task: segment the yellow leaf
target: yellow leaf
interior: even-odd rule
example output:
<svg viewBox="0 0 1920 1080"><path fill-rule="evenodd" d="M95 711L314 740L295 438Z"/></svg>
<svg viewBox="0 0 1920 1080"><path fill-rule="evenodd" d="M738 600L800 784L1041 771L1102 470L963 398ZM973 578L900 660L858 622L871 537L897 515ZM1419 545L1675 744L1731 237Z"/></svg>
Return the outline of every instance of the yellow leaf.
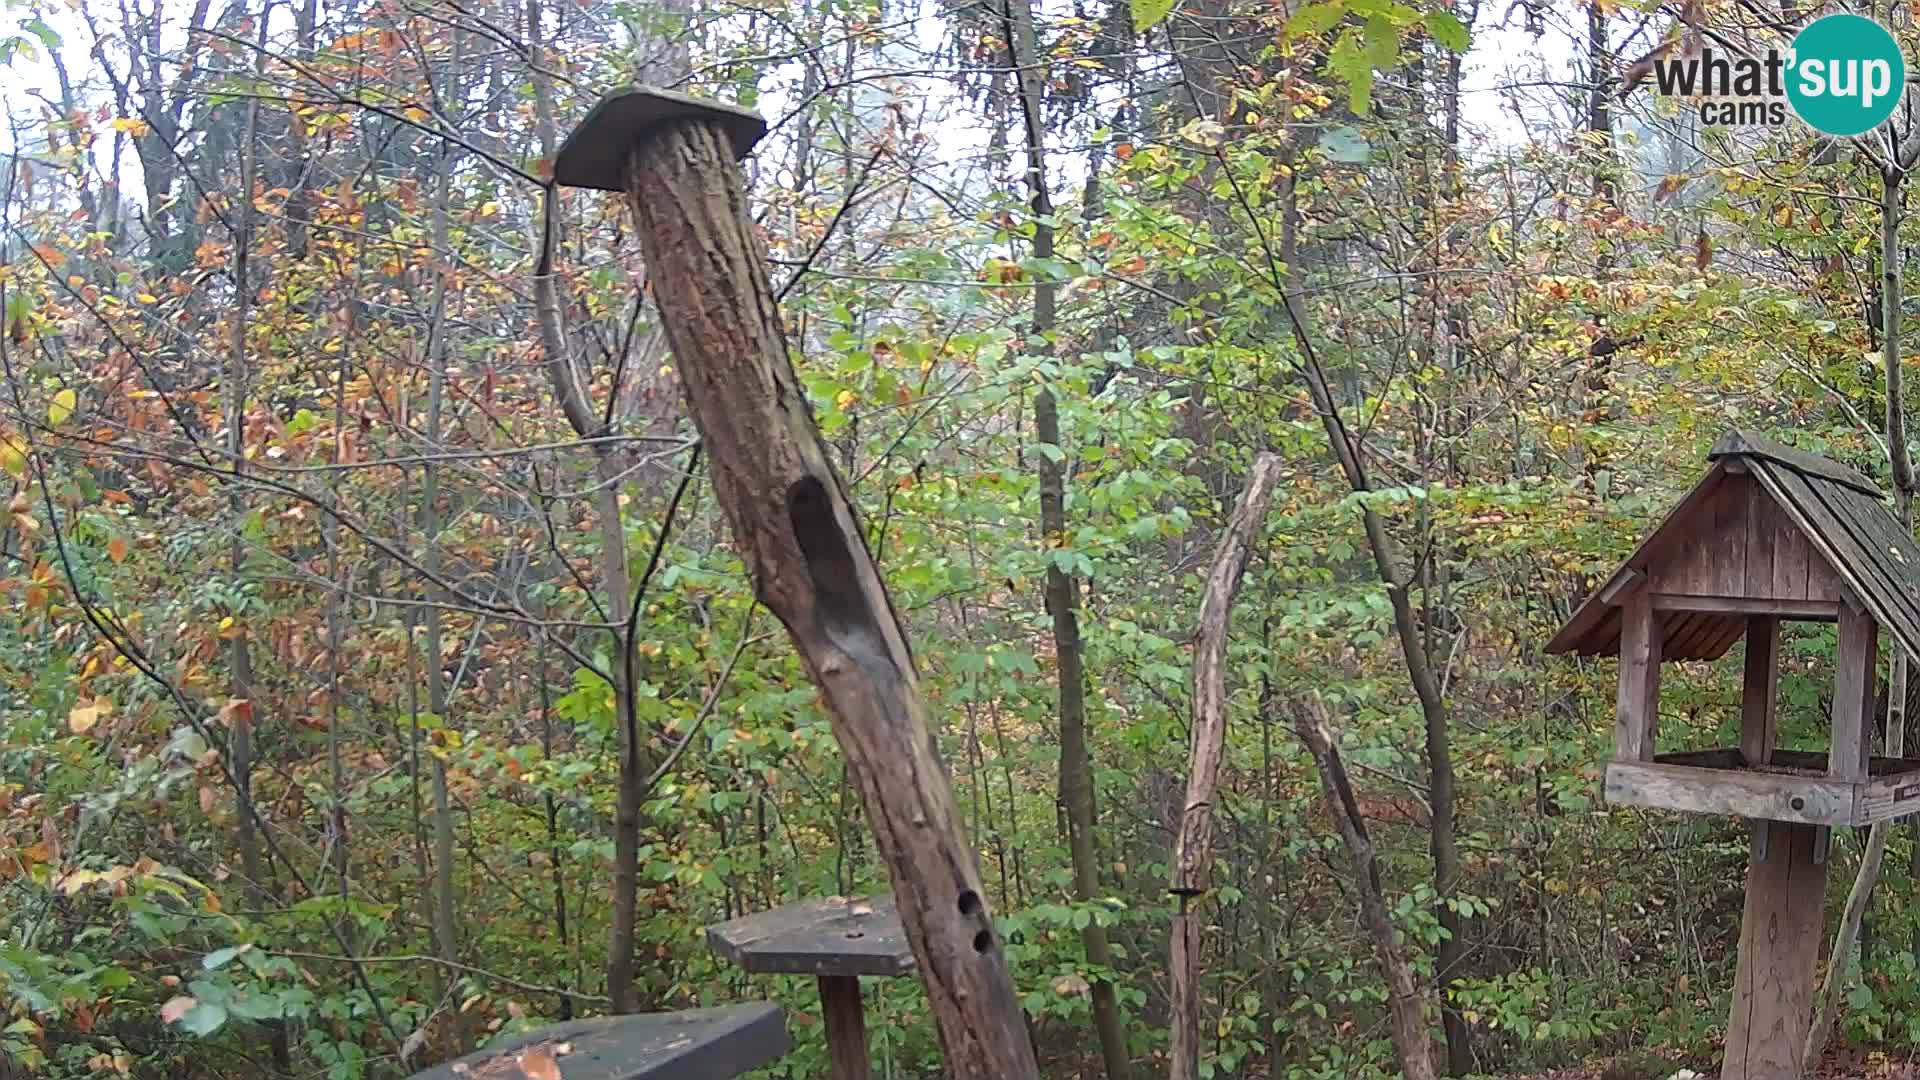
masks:
<svg viewBox="0 0 1920 1080"><path fill-rule="evenodd" d="M24 479L26 472L25 443L12 434L0 434L0 470L18 479Z"/></svg>
<svg viewBox="0 0 1920 1080"><path fill-rule="evenodd" d="M72 732L77 735L84 734L96 725L101 716L101 712L94 704L77 705L70 710L69 717L69 725Z"/></svg>
<svg viewBox="0 0 1920 1080"><path fill-rule="evenodd" d="M71 417L77 406L77 393L68 387L57 392L48 406L47 413L49 424L56 427L61 425Z"/></svg>
<svg viewBox="0 0 1920 1080"><path fill-rule="evenodd" d="M137 301L144 305L152 305L158 303L158 298L152 293L142 292L136 295Z"/></svg>

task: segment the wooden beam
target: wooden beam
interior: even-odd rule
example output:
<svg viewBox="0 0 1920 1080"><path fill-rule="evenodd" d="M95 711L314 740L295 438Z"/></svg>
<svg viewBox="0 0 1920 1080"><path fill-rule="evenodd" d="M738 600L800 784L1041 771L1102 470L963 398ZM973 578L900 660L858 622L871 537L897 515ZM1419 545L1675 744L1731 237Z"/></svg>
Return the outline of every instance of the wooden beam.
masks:
<svg viewBox="0 0 1920 1080"><path fill-rule="evenodd" d="M1602 604L1610 605L1617 604L1624 593L1645 583L1646 575L1631 566L1623 566L1617 570L1613 577L1602 587L1598 594Z"/></svg>
<svg viewBox="0 0 1920 1080"><path fill-rule="evenodd" d="M1661 649L1661 627L1654 615L1649 592L1641 587L1628 593L1621 604L1622 623L1615 737L1615 759L1625 761L1650 761L1654 753L1658 714Z"/></svg>
<svg viewBox="0 0 1920 1080"><path fill-rule="evenodd" d="M1814 971L1821 943L1826 870L1814 861L1814 826L1768 821L1765 843L1769 858L1750 860L1734 992L1721 1080L1792 1080L1801 1076L1799 1056L1811 1018Z"/></svg>
<svg viewBox="0 0 1920 1080"><path fill-rule="evenodd" d="M1835 688L1832 709L1832 727L1828 771L1835 778L1864 778L1867 774L1871 743L1871 716L1877 660L1877 625L1869 614L1852 604L1842 606L1839 620L1835 667Z"/></svg>
<svg viewBox="0 0 1920 1080"><path fill-rule="evenodd" d="M1791 620L1814 621L1837 621L1841 605L1833 601L1758 597L1705 596L1662 592L1653 594L1652 601L1655 612L1681 612L1738 615L1769 615Z"/></svg>
<svg viewBox="0 0 1920 1080"><path fill-rule="evenodd" d="M1740 746L1743 758L1749 764L1765 764L1770 760L1776 737L1776 708L1779 638L1779 619L1771 615L1750 616L1747 625L1745 667L1743 684L1741 737Z"/></svg>
<svg viewBox="0 0 1920 1080"><path fill-rule="evenodd" d="M1603 793L1608 804L1823 825L1854 825L1858 802L1858 784L1845 780L1651 762L1615 761L1606 766Z"/></svg>

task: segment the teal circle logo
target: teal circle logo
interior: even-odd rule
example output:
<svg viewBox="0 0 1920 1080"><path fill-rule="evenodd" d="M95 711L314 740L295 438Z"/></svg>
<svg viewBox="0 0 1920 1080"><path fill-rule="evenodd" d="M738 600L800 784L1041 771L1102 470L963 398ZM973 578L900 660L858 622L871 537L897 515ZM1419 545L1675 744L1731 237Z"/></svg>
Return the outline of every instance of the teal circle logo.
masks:
<svg viewBox="0 0 1920 1080"><path fill-rule="evenodd" d="M1787 61L1787 98L1798 117L1823 134L1844 137L1856 136L1876 128L1890 117L1905 89L1906 65L1898 44L1887 28L1872 19L1852 14L1832 14L1810 23L1795 36Z"/></svg>

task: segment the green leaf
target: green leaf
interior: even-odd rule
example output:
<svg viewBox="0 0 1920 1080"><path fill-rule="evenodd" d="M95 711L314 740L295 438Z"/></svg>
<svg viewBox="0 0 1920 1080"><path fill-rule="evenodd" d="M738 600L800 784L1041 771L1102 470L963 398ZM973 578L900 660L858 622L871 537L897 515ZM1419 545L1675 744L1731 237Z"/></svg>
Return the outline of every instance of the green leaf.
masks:
<svg viewBox="0 0 1920 1080"><path fill-rule="evenodd" d="M1363 51L1359 37L1353 30L1344 31L1328 55L1328 67L1349 89L1349 108L1354 113L1364 113L1368 110L1373 78L1373 66Z"/></svg>
<svg viewBox="0 0 1920 1080"><path fill-rule="evenodd" d="M228 1017L228 1011L222 1006L202 1001L197 1003L180 1020L181 1027L192 1034L202 1037L210 1035L224 1025Z"/></svg>
<svg viewBox="0 0 1920 1080"><path fill-rule="evenodd" d="M1289 36L1307 36L1323 34L1339 23L1346 13L1344 5L1335 1L1308 5L1299 10L1288 20L1286 31Z"/></svg>
<svg viewBox="0 0 1920 1080"><path fill-rule="evenodd" d="M1425 15L1425 24L1429 34L1437 45L1457 53L1465 53L1471 46L1471 33L1467 26L1451 12L1435 8Z"/></svg>
<svg viewBox="0 0 1920 1080"><path fill-rule="evenodd" d="M203 967L210 971L217 970L229 963L242 952L251 947L247 945L240 945L223 948L207 954L203 959Z"/></svg>
<svg viewBox="0 0 1920 1080"><path fill-rule="evenodd" d="M23 29L32 34L48 49L58 49L62 43L61 37L37 15L22 25Z"/></svg>
<svg viewBox="0 0 1920 1080"><path fill-rule="evenodd" d="M1132 21L1136 33L1143 32L1163 21L1174 9L1174 0L1130 0Z"/></svg>

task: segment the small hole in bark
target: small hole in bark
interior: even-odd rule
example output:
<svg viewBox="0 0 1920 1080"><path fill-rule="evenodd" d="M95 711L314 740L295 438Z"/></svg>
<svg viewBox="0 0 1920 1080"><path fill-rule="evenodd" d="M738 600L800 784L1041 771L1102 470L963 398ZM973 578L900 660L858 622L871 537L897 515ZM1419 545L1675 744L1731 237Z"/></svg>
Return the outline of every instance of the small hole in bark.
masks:
<svg viewBox="0 0 1920 1080"><path fill-rule="evenodd" d="M1797 811L1804 810L1805 806L1805 798L1796 796L1789 801L1792 808Z"/></svg>
<svg viewBox="0 0 1920 1080"><path fill-rule="evenodd" d="M958 910L962 915L969 916L977 914L982 907L979 895L972 890L965 890L958 896Z"/></svg>
<svg viewBox="0 0 1920 1080"><path fill-rule="evenodd" d="M991 950L993 943L992 931L983 929L975 934L973 941L973 946L977 953L985 954Z"/></svg>

